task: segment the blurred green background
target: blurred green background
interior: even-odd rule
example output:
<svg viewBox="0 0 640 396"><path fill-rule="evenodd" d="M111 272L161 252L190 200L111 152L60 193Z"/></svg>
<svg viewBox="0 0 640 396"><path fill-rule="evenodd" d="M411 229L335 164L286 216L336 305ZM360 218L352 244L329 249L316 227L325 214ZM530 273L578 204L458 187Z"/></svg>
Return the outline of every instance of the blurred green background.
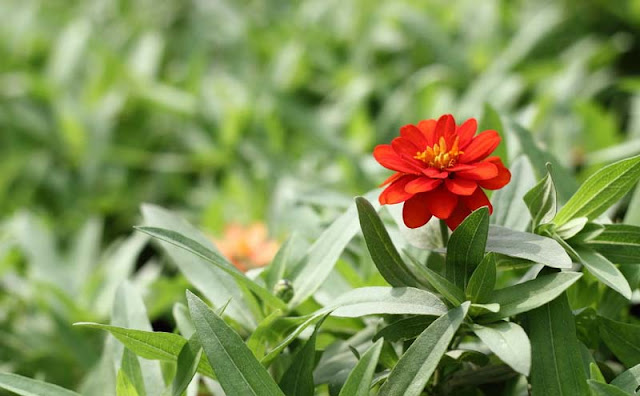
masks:
<svg viewBox="0 0 640 396"><path fill-rule="evenodd" d="M452 112L460 122L469 117L482 118L490 105L506 120L514 120L533 131L538 142L581 179L604 163L640 153L640 1L440 0L421 1L317 0L296 1L118 0L68 1L54 0L2 0L0 8L0 222L0 368L76 388L100 355L102 335L72 329L73 321L106 320L117 285L130 276L143 291L155 328L172 328L164 322L173 302L181 298L187 282L130 228L140 222L139 205L147 201L181 211L202 228L218 236L229 222L266 221L273 235L281 239L294 229L311 236L331 211L379 184L387 174L369 155L374 145L390 141L401 125Z"/></svg>

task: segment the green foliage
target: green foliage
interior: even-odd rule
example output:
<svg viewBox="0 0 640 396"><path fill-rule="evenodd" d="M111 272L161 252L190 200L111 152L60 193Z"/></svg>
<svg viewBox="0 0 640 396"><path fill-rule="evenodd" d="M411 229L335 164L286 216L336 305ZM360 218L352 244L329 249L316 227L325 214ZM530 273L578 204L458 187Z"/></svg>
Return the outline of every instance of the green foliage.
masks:
<svg viewBox="0 0 640 396"><path fill-rule="evenodd" d="M492 395L576 395L635 394L639 387L640 323L633 307L640 285L640 188L634 187L640 177L640 85L629 60L636 58L640 9L633 0L585 2L494 1L368 2L362 0L286 2L79 1L63 2L7 0L0 7L0 155L0 323L1 389L20 395L137 395L280 394L361 396L371 394ZM371 160L371 149L396 137L400 126L451 112L459 122L477 116L480 130L497 129L502 141L494 152L512 170L511 183L490 195L494 213L482 208L472 213L445 241L435 221L411 231L403 226L401 204L377 215L379 189L357 198L390 175ZM220 237L229 224L265 221L271 237L280 242L291 235L266 267L241 271Z"/></svg>

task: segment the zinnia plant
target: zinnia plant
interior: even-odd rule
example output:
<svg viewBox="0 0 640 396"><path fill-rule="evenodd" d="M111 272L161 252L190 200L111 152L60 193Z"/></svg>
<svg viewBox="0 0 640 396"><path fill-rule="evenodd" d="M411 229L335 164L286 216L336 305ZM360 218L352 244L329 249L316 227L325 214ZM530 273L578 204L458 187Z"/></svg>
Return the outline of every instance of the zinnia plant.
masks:
<svg viewBox="0 0 640 396"><path fill-rule="evenodd" d="M415 125L405 125L400 130L400 137L395 138L391 143L377 146L374 151L375 158L381 165L396 172L384 182L383 186L388 185L379 198L381 205L403 203L403 217L406 227L415 228L423 226L434 216L444 221L453 231L472 211L487 205L493 211L490 200L482 189L495 190L502 188L510 181L511 175L498 156L489 157L499 144L501 139L496 130L485 130L475 137L477 122L474 117L457 126L453 115L447 114L440 117L437 121L433 119L424 120Z"/></svg>

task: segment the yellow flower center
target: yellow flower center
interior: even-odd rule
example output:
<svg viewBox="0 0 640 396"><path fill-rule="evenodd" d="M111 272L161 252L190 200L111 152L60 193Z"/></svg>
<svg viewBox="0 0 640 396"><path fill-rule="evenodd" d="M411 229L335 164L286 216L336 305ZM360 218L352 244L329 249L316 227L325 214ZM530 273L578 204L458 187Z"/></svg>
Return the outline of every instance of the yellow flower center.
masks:
<svg viewBox="0 0 640 396"><path fill-rule="evenodd" d="M465 152L459 150L459 137L456 138L450 150L448 148L444 137L440 137L439 142L432 147L427 147L427 149L421 152L417 152L414 158L419 160L431 167L442 170L454 166L457 162L459 156Z"/></svg>

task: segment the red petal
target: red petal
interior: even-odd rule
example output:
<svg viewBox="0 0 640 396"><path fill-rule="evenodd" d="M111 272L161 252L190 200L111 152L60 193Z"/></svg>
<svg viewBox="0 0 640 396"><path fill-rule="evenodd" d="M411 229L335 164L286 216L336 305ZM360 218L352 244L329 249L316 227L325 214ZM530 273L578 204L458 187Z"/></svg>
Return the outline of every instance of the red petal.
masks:
<svg viewBox="0 0 640 396"><path fill-rule="evenodd" d="M456 175L466 179L477 180L488 180L494 178L498 175L498 167L494 164L488 161L486 161L475 164L474 168L470 170L460 171L456 173Z"/></svg>
<svg viewBox="0 0 640 396"><path fill-rule="evenodd" d="M492 130L487 130L475 137L467 147L461 148L464 152L459 158L460 163L468 163L481 160L485 158L493 152L500 142L500 137L496 131Z"/></svg>
<svg viewBox="0 0 640 396"><path fill-rule="evenodd" d="M470 118L457 128L456 134L459 136L459 147L462 148L469 144L472 140L476 132L477 128L477 122L474 118Z"/></svg>
<svg viewBox="0 0 640 396"><path fill-rule="evenodd" d="M414 157L418 152L422 151L417 148L412 142L405 138L401 137L397 137L392 140L391 145L394 151L403 159L410 161L414 161Z"/></svg>
<svg viewBox="0 0 640 396"><path fill-rule="evenodd" d="M423 151L428 147L428 143L426 137L420 129L414 125L410 124L403 126L400 130L400 134L402 138L406 139L416 146L416 151Z"/></svg>
<svg viewBox="0 0 640 396"><path fill-rule="evenodd" d="M450 217L445 220L446 223L451 230L455 230L464 220L471 212L465 205L463 202L460 202Z"/></svg>
<svg viewBox="0 0 640 396"><path fill-rule="evenodd" d="M382 183L377 187L382 187L393 182L397 180L404 175L404 174L400 172L396 172L389 177Z"/></svg>
<svg viewBox="0 0 640 396"><path fill-rule="evenodd" d="M473 194L477 188L478 184L474 181L460 178L451 179L449 178L445 180L445 184L448 190L456 195L469 196Z"/></svg>
<svg viewBox="0 0 640 396"><path fill-rule="evenodd" d="M422 169L422 174L431 178L445 179L449 176L449 172L445 171L441 171L434 168L424 168L426 169Z"/></svg>
<svg viewBox="0 0 640 396"><path fill-rule="evenodd" d="M462 171L471 170L475 168L475 165L458 164L451 167L447 168L446 168L448 172L460 172Z"/></svg>
<svg viewBox="0 0 640 396"><path fill-rule="evenodd" d="M511 174L509 170L505 167L499 157L491 157L487 159L496 166L498 170L497 176L491 179L482 181L479 184L484 188L490 190L495 190L499 189L503 187L510 182L511 178Z"/></svg>
<svg viewBox="0 0 640 396"><path fill-rule="evenodd" d="M417 228L423 226L431 219L432 215L430 212L426 203L426 197L422 194L418 194L404 203L403 208L403 220L406 226L410 228Z"/></svg>
<svg viewBox="0 0 640 396"><path fill-rule="evenodd" d="M375 147L373 154L375 159L385 168L406 173L421 174L421 169L415 165L401 158L390 145L379 145Z"/></svg>
<svg viewBox="0 0 640 396"><path fill-rule="evenodd" d="M471 196L465 196L461 198L469 210L473 211L480 208L485 206L489 207L490 214L493 212L493 208L488 198L482 189L478 188Z"/></svg>
<svg viewBox="0 0 640 396"><path fill-rule="evenodd" d="M435 129L435 133L436 143L440 137L444 137L447 144L450 148L452 146L455 136L456 127L455 120L451 114L445 114L439 118L436 124Z"/></svg>
<svg viewBox="0 0 640 396"><path fill-rule="evenodd" d="M444 186L441 186L435 190L428 193L428 198L426 201L429 209L432 214L441 219L445 219L449 217L455 208L458 202L458 196L448 191Z"/></svg>
<svg viewBox="0 0 640 396"><path fill-rule="evenodd" d="M381 205L390 204L394 204L406 201L414 195L405 191L406 184L415 179L415 176L409 175L405 175L387 187L379 196L379 201Z"/></svg>
<svg viewBox="0 0 640 396"><path fill-rule="evenodd" d="M418 123L418 127L425 137L427 142L427 147L431 147L436 143L435 132L436 120L432 119L427 120L423 120Z"/></svg>
<svg viewBox="0 0 640 396"><path fill-rule="evenodd" d="M434 179L423 177L418 177L412 181L407 184L404 190L409 193L414 194L431 191L440 185L444 181L441 179Z"/></svg>

